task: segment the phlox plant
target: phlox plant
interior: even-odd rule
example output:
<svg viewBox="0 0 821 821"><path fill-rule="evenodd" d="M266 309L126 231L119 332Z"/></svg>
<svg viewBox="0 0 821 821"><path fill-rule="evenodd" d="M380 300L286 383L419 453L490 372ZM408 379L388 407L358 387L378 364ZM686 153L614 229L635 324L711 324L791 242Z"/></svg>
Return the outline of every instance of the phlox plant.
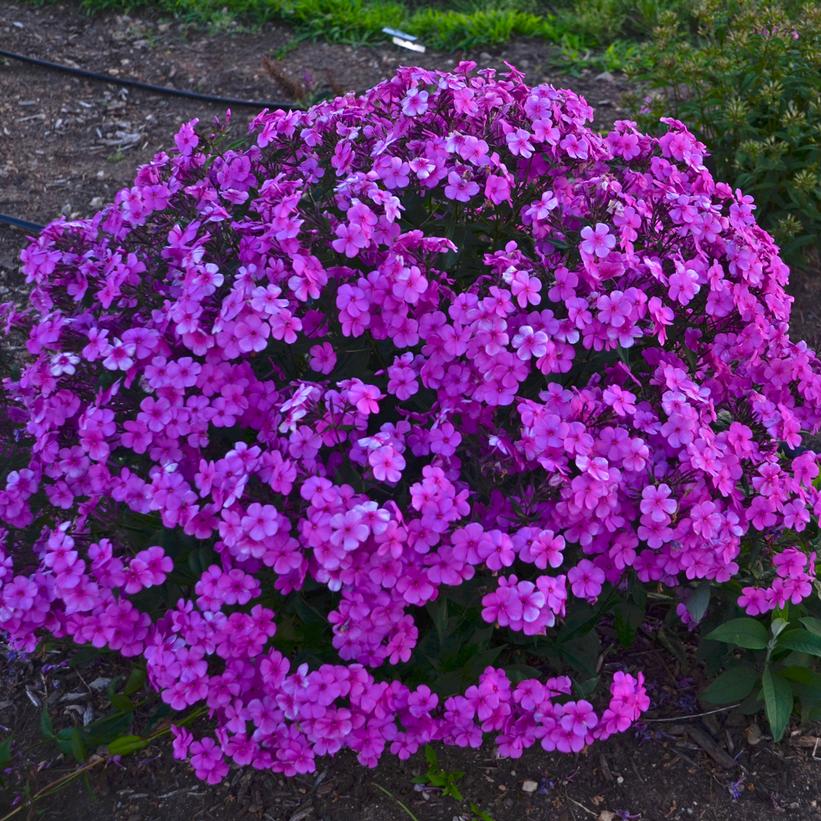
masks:
<svg viewBox="0 0 821 821"><path fill-rule="evenodd" d="M752 199L713 179L704 165L705 148L675 119L655 138L620 120L605 137L592 130L590 105L570 91L528 86L513 67L502 77L464 61L451 74L406 67L365 94L323 102L306 111L263 111L252 121L246 142L228 145L223 126L189 122L110 204L90 219L51 223L20 255L31 294L28 310L6 309L6 327L26 334L27 356L17 377L5 381L5 413L17 431L4 444L0 627L16 647L31 651L42 636L61 637L145 661L150 683L175 711L206 705L210 721L204 735L177 728L173 750L211 784L223 779L231 763L289 774L310 772L320 758L348 748L368 767L387 751L404 759L429 742L476 747L489 735L501 756L516 757L532 745L570 753L630 727L650 706L641 672L607 665L604 694L575 686L568 671L540 663L540 650L570 624L595 623L603 605L637 586L682 600L697 581L739 586L740 603L752 613L801 601L812 593L816 560L809 544L821 508L816 455L801 449L802 431L821 427L821 368L814 352L788 337L787 271L770 236L755 224ZM446 667L449 634L467 624L472 638ZM754 559L765 588L740 590ZM433 675L468 669L479 658L472 681Z"/></svg>

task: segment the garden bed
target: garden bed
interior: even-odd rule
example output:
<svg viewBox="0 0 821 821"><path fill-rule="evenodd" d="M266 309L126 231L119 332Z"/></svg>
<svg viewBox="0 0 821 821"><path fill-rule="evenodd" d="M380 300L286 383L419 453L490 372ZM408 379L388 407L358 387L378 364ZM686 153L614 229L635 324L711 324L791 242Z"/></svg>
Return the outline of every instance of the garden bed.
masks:
<svg viewBox="0 0 821 821"><path fill-rule="evenodd" d="M795 730L783 744L772 745L762 722L720 711L704 717L695 697L702 683L687 673L697 673L697 664L671 664L650 635L622 656L645 667L654 704L649 719L632 732L603 742L575 757L530 749L520 760L497 760L488 746L477 751L440 749L438 765L445 771L465 773L457 784L466 801L461 805L434 787L414 786L413 779L428 769L421 752L405 764L387 755L376 770L364 770L349 753L320 764L316 775L291 778L239 769L214 788L197 781L189 767L172 760L168 742L160 742L136 754L91 768L85 784L81 778L37 804L41 818L63 821L86 821L91 818L125 821L188 819L267 819L271 821L397 821L408 818L395 801L402 801L420 821L475 821L465 807L472 802L496 821L582 821L591 817L603 821L770 821L774 818L820 820L821 750L817 730ZM74 668L48 669L41 659L0 663L0 723L10 728L17 753L12 778L18 791L23 779L32 793L79 768L79 764L57 754L53 743L42 738L39 703L48 703L55 727L72 725L88 710L95 719L112 711L104 692L107 682L128 669L108 655ZM14 791L0 791L0 809L14 799ZM55 653L48 658L52 665L65 657Z"/></svg>
<svg viewBox="0 0 821 821"><path fill-rule="evenodd" d="M441 767L466 772L459 785L464 797L496 819L724 819L819 818L820 763L813 735L797 733L778 747L759 737L754 722L723 713L697 718L695 664L666 667L649 637L635 647L654 689L653 719L631 735L610 740L575 758L530 751L520 762L496 761L489 750L442 752ZM308 100L320 93L367 87L405 63L448 68L459 58L453 55L415 54L388 47L358 49L337 45L303 43L294 47L288 30L269 26L258 32L213 32L140 17L86 17L73 6L36 7L0 1L0 36L7 48L61 62L163 84L249 98ZM0 211L44 223L58 214L85 217L131 180L135 167L168 144L179 121L196 116L203 120L220 112L220 107L120 90L14 64L0 66ZM412 778L426 770L421 754L404 765L392 759L366 773L347 755L321 767L318 776L293 779L240 771L213 789L196 782L188 767L173 762L164 742L131 757L90 770L86 787L79 781L39 804L45 818L201 818L342 819L380 821L402 817L398 803L379 789L387 789L422 821L458 818L466 809L433 789L414 789ZM12 790L0 795L0 812L27 780L32 793L77 767L41 737L40 715L46 702L60 727L106 710L105 697L94 682L117 675L120 669L101 657L82 669L47 670L41 660L0 662L0 724L10 728L16 745ZM587 72L569 79L555 71L556 54L544 42L516 41L499 54L470 55L482 65L500 65L506 59L526 71L531 82L547 81L579 90L596 107L600 124L624 115L618 98L628 87L625 79ZM818 345L820 295L816 279L794 281L794 333ZM23 294L15 260L23 241L21 233L0 225L0 300ZM236 110L238 129L253 112ZM527 780L537 785L532 792L522 789Z"/></svg>
<svg viewBox="0 0 821 821"><path fill-rule="evenodd" d="M44 6L4 2L0 4L0 28L5 49L123 77L131 77L162 85L259 100L308 102L321 96L370 87L402 65L450 68L460 59L460 55L418 54L391 45L363 48L327 43L297 42L289 29L268 25L258 31L214 31L145 16L87 15L74 4ZM0 163L0 210L42 223L60 214L78 216L90 214L121 187L131 183L136 167L168 144L179 123L196 115L204 120L224 112L222 107L143 93L77 79L9 61L0 69L0 113L4 126ZM543 41L519 39L495 55L488 52L466 55L483 66L502 68L507 60L526 72L530 81L571 85L597 109L597 119L604 124L627 114L618 101L629 86L625 78L584 69L571 79L555 70L560 51ZM0 227L0 266L7 271L13 267L21 236ZM256 111L235 108L235 120L243 126Z"/></svg>

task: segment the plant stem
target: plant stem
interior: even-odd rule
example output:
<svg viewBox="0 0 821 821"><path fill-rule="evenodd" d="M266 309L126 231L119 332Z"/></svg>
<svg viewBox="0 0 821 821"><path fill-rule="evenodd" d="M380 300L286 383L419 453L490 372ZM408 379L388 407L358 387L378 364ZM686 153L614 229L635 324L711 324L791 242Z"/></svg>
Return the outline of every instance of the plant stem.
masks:
<svg viewBox="0 0 821 821"><path fill-rule="evenodd" d="M408 816L413 821L420 821L417 817L406 805L388 790L380 785L373 782L373 786L378 789L396 802ZM0 819L0 821L4 821L4 819Z"/></svg>
<svg viewBox="0 0 821 821"><path fill-rule="evenodd" d="M0 821L7 821L15 816L25 808L29 808L40 799L45 797L57 791L76 778L94 768L108 759L102 756L97 756L92 759L84 766L48 784L29 798L27 802L21 804L9 813L0 818Z"/></svg>

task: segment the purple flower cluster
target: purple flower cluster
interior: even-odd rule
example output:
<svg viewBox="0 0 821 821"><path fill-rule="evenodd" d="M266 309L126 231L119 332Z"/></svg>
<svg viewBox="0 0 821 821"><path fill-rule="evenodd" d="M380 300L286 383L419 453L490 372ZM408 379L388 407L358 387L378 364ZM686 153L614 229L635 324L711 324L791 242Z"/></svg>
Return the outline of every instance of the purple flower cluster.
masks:
<svg viewBox="0 0 821 821"><path fill-rule="evenodd" d="M775 577L769 586L765 587L748 586L744 588L738 602L750 616L769 612L777 608L785 608L789 603L799 604L812 594L816 575L816 557L814 552L808 555L793 546L781 552L774 557Z"/></svg>
<svg viewBox="0 0 821 821"><path fill-rule="evenodd" d="M569 677L514 681L491 666L463 694L447 697L391 678L390 667L409 661L419 640L420 609L468 580L482 581L481 618L530 637L548 635L574 600L593 602L629 578L672 587L701 578L723 583L743 574L751 540L763 538L777 578L766 603L808 596L814 560L796 549L780 552L778 533L802 530L821 510L815 454L782 455L821 425L821 369L813 351L788 337L787 272L770 237L755 225L750 199L713 180L703 164L704 148L677 120L657 139L620 120L606 137L588 127L593 112L581 97L548 85L529 88L514 69L502 78L464 62L451 74L406 68L365 94L324 102L305 112L264 111L253 122L247 147L220 148L221 134L191 121L108 207L89 220L52 223L20 256L32 292L30 312L7 311L8 326L26 328L29 358L18 380L7 382L8 411L21 419L29 451L0 485L0 628L22 649L48 634L145 658L151 683L176 711L205 702L215 728L211 738L175 732L175 749L209 783L224 777L228 762L291 774L312 771L316 758L350 748L369 766L386 750L403 758L430 740L475 747L490 733L503 756L516 756L532 744L569 752L628 728L649 705L641 674L616 673L602 708L572 697ZM334 602L325 615L340 664L294 664L281 650L274 604L307 590L326 589ZM144 605L153 588L172 588L181 544L202 545L212 556L178 601L157 616ZM747 589L741 601L752 613L763 609L760 593Z"/></svg>

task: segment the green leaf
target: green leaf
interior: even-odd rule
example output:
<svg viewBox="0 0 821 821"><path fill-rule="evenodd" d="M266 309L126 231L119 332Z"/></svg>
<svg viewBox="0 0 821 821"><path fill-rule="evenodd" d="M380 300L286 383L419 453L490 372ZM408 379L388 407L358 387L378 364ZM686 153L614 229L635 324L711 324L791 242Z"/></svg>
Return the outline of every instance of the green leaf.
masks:
<svg viewBox="0 0 821 821"><path fill-rule="evenodd" d="M405 804L397 798L388 790L379 784L373 783L373 786L395 801L411 820L412 821L420 821Z"/></svg>
<svg viewBox="0 0 821 821"><path fill-rule="evenodd" d="M81 763L87 759L86 740L84 730L78 727L67 727L58 731L55 737L57 745L63 754L73 756L78 763Z"/></svg>
<svg viewBox="0 0 821 821"><path fill-rule="evenodd" d="M792 666L779 668L779 674L790 681L795 696L801 703L803 709L821 707L821 674L806 667Z"/></svg>
<svg viewBox="0 0 821 821"><path fill-rule="evenodd" d="M0 744L0 770L4 769L11 762L12 756L11 750L12 738L10 737Z"/></svg>
<svg viewBox="0 0 821 821"><path fill-rule="evenodd" d="M42 734L47 737L52 739L56 737L54 732L53 723L47 711L45 710L41 713L40 720L40 726Z"/></svg>
<svg viewBox="0 0 821 821"><path fill-rule="evenodd" d="M73 727L68 727L59 730L54 737L57 746L63 754L67 756L72 754L71 734L72 734Z"/></svg>
<svg viewBox="0 0 821 821"><path fill-rule="evenodd" d="M461 792L456 784L451 782L447 785L443 791L444 795L451 797L455 800L460 802L463 800L463 796Z"/></svg>
<svg viewBox="0 0 821 821"><path fill-rule="evenodd" d="M112 706L117 710L123 713L128 713L133 712L135 706L132 700L127 696L121 694L115 693L110 698Z"/></svg>
<svg viewBox="0 0 821 821"><path fill-rule="evenodd" d="M505 671L512 683L517 684L526 679L541 677L541 671L529 665L523 664L510 664L505 666Z"/></svg>
<svg viewBox="0 0 821 821"><path fill-rule="evenodd" d="M493 817L474 803L471 803L470 806L471 811L477 821L494 821Z"/></svg>
<svg viewBox="0 0 821 821"><path fill-rule="evenodd" d="M173 712L170 707L170 706L161 701L154 709L148 719L147 724L148 727L153 727L163 720L170 717ZM182 724L182 721L177 720L177 724Z"/></svg>
<svg viewBox="0 0 821 821"><path fill-rule="evenodd" d="M801 622L808 631L814 635L821 637L821 619L808 616L800 619Z"/></svg>
<svg viewBox="0 0 821 821"><path fill-rule="evenodd" d="M72 655L69 660L70 666L74 668L83 668L88 666L97 661L104 655L106 651L96 648L90 645L81 645Z"/></svg>
<svg viewBox="0 0 821 821"><path fill-rule="evenodd" d="M108 744L108 750L110 755L127 755L144 748L148 745L149 741L146 739L136 735L124 735L117 738Z"/></svg>
<svg viewBox="0 0 821 821"><path fill-rule="evenodd" d="M774 741L780 741L786 731L793 708L793 692L789 681L767 666L764 671L762 682L762 689L766 714Z"/></svg>
<svg viewBox="0 0 821 821"><path fill-rule="evenodd" d="M558 648L561 657L583 675L590 677L596 674L598 659L601 650L599 636L593 631L578 636L569 641L561 643Z"/></svg>
<svg viewBox="0 0 821 821"><path fill-rule="evenodd" d="M87 756L86 746L84 741L82 731L76 727L71 729L69 736L69 742L71 753L78 763L82 763L86 760Z"/></svg>
<svg viewBox="0 0 821 821"><path fill-rule="evenodd" d="M817 636L802 628L785 631L778 638L776 645L777 649L786 649L821 657L821 636Z"/></svg>
<svg viewBox="0 0 821 821"><path fill-rule="evenodd" d="M700 622L706 612L710 602L711 594L711 588L709 584L702 584L693 590L686 600L686 607L691 617L696 623Z"/></svg>
<svg viewBox="0 0 821 821"><path fill-rule="evenodd" d="M772 636L776 639L789 625L788 619L780 618L774 618L771 623L770 627Z"/></svg>
<svg viewBox="0 0 821 821"><path fill-rule="evenodd" d="M444 644L447 635L448 617L447 597L440 597L437 602L428 604L426 608L434 624L440 644Z"/></svg>
<svg viewBox="0 0 821 821"><path fill-rule="evenodd" d="M635 640L638 629L644 619L645 609L631 602L625 601L616 606L615 613L615 630L620 644L625 647L631 646Z"/></svg>
<svg viewBox="0 0 821 821"><path fill-rule="evenodd" d="M707 634L706 639L731 644L748 649L760 650L766 648L768 641L768 633L764 626L754 619L745 617L733 619L726 622Z"/></svg>
<svg viewBox="0 0 821 821"><path fill-rule="evenodd" d="M599 684L600 677L597 675L583 680L577 680L573 682L574 693L580 698L589 699L593 696Z"/></svg>
<svg viewBox="0 0 821 821"><path fill-rule="evenodd" d="M795 665L797 666L788 666L779 668L780 675L794 683L799 684L818 687L821 696L821 674L815 672L808 667Z"/></svg>
<svg viewBox="0 0 821 821"><path fill-rule="evenodd" d="M93 722L85 728L86 736L90 744L95 747L108 744L114 739L130 730L133 719L132 715L115 712Z"/></svg>
<svg viewBox="0 0 821 821"><path fill-rule="evenodd" d="M146 670L140 667L134 667L131 671L122 692L125 696L130 696L142 689L145 685L146 681Z"/></svg>
<svg viewBox="0 0 821 821"><path fill-rule="evenodd" d="M758 678L757 672L751 665L737 665L728 669L718 676L702 693L702 700L712 704L728 704L741 701L751 692Z"/></svg>

